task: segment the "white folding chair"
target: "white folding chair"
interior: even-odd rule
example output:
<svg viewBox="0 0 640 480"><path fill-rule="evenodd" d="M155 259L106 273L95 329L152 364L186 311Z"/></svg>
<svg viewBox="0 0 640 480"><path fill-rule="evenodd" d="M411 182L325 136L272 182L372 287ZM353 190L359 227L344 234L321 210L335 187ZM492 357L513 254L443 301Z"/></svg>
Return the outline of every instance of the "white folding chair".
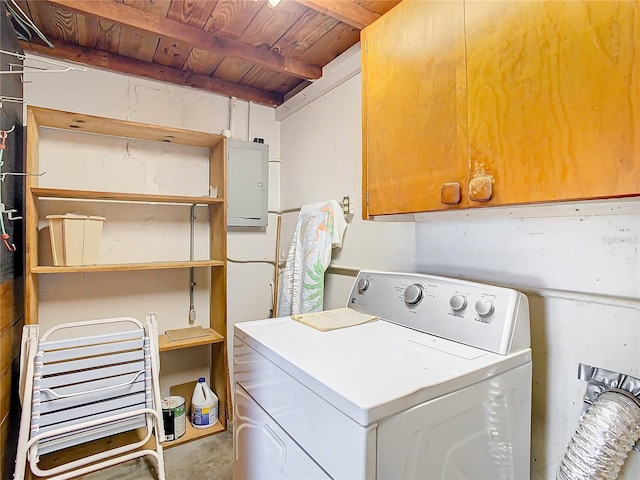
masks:
<svg viewBox="0 0 640 480"><path fill-rule="evenodd" d="M159 480L165 480L162 444L164 437L158 378L159 368L154 320L150 315L144 327L137 319L123 317L61 324L52 328L38 339L38 325L26 325L23 330L21 366L22 413L14 480L24 479L27 459L32 472L39 477L59 480L72 478L147 455L156 459ZM102 438L144 428L130 443L109 449L104 449L47 469L39 468L40 456ZM85 336L90 329L94 331L101 325L108 325L109 333ZM155 445L145 446L151 437L155 436ZM62 339L47 340L54 335Z"/></svg>

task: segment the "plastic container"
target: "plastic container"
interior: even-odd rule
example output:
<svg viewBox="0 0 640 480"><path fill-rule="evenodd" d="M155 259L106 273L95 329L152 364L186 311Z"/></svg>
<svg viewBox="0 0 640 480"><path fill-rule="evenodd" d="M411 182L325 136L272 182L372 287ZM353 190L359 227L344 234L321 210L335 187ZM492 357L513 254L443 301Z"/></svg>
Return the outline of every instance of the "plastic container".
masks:
<svg viewBox="0 0 640 480"><path fill-rule="evenodd" d="M214 392L209 387L206 382L204 377L200 377L194 389L191 404L191 422L194 428L207 428L218 422L218 399Z"/></svg>
<svg viewBox="0 0 640 480"><path fill-rule="evenodd" d="M94 265L98 263L104 217L73 214L68 213L63 215L50 215L46 217L49 222L51 246L54 266Z"/></svg>

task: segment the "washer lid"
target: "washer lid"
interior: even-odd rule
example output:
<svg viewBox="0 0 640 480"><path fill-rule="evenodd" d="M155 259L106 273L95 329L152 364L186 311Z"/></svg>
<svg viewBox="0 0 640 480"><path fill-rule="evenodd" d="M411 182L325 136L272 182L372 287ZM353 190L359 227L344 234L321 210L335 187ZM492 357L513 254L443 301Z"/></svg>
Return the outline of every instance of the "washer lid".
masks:
<svg viewBox="0 0 640 480"><path fill-rule="evenodd" d="M381 320L343 329L322 332L283 316L282 318L238 323L234 326L235 335L314 392L360 424L366 426L388 416L494 376L531 361L531 350L527 349L511 355L499 355L413 330Z"/></svg>

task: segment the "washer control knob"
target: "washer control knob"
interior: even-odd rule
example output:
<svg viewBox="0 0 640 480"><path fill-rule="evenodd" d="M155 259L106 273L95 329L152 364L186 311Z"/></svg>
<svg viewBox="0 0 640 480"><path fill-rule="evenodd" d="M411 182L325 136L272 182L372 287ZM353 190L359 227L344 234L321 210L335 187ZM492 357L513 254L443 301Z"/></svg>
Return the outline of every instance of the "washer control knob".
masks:
<svg viewBox="0 0 640 480"><path fill-rule="evenodd" d="M367 279L363 278L361 278L358 282L357 286L358 290L359 293L363 293L365 291L369 288L369 282Z"/></svg>
<svg viewBox="0 0 640 480"><path fill-rule="evenodd" d="M405 288L404 294L404 300L406 304L411 306L419 303L423 297L423 287L418 284L413 284Z"/></svg>
<svg viewBox="0 0 640 480"><path fill-rule="evenodd" d="M475 309L479 316L484 317L488 317L493 313L494 309L493 303L489 299L485 298L480 298L475 304Z"/></svg>
<svg viewBox="0 0 640 480"><path fill-rule="evenodd" d="M449 303L452 309L457 312L461 311L465 309L467 304L466 298L463 295L457 294L453 296L450 299Z"/></svg>

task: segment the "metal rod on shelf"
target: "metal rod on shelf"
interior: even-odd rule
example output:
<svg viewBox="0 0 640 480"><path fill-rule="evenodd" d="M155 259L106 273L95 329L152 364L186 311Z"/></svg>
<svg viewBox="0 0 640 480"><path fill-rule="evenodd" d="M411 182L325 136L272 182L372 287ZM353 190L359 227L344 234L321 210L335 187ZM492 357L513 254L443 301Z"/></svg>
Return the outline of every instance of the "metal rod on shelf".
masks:
<svg viewBox="0 0 640 480"><path fill-rule="evenodd" d="M194 301L195 293L195 288L196 284L195 279L195 271L194 267L190 267L190 297L189 314L188 316L190 325L191 324L195 323L196 317L196 313ZM196 204L192 204L190 211L190 261L194 261L194 230L196 215L195 217L195 212Z"/></svg>

